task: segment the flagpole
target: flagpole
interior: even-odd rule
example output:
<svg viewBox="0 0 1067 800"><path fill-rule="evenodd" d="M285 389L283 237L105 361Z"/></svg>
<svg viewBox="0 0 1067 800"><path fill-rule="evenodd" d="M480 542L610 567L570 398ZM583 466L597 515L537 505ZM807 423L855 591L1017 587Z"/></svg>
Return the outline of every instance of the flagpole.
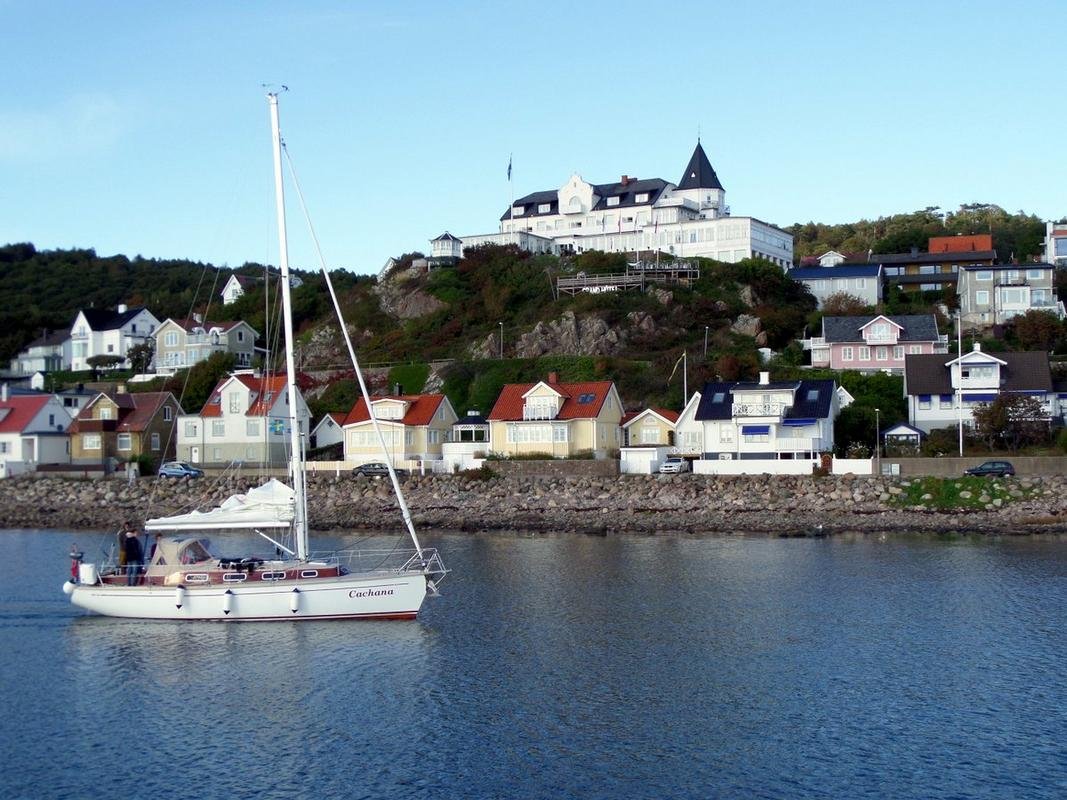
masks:
<svg viewBox="0 0 1067 800"><path fill-rule="evenodd" d="M514 191L512 179L512 154L509 154L509 161L507 171L507 177L509 185L510 197L510 214L511 232L513 237L515 233L514 220ZM516 244L514 237L512 243Z"/></svg>
<svg viewBox="0 0 1067 800"><path fill-rule="evenodd" d="M683 351L683 409L687 404L688 400L687 379L687 355L686 351Z"/></svg>

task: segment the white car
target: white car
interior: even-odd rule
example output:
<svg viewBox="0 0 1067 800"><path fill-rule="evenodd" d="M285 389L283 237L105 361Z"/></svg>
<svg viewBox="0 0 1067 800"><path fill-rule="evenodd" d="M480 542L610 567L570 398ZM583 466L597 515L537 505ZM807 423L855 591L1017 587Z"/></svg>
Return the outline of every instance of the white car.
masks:
<svg viewBox="0 0 1067 800"><path fill-rule="evenodd" d="M679 456L670 456L659 468L660 474L676 474L685 472L689 472L691 468L688 460Z"/></svg>

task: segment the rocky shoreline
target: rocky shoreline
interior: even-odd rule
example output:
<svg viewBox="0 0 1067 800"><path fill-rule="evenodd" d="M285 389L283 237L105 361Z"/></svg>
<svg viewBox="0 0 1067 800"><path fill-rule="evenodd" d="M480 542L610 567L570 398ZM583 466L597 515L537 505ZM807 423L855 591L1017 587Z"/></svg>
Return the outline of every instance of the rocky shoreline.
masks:
<svg viewBox="0 0 1067 800"><path fill-rule="evenodd" d="M979 508L940 510L922 504L904 505L903 498L909 482L900 478L779 476L639 476L587 477L499 476L484 478L461 476L412 476L404 487L417 527L426 530L662 535L725 535L742 533L782 536L817 536L848 532L903 532L1000 534L1067 533L1067 476L997 480L1007 500L984 498ZM142 523L146 517L213 507L230 495L258 485L259 479L243 478L180 480L145 478L130 486L123 480L80 480L65 478L25 477L0 481L0 527L111 530L127 519ZM309 522L314 529L396 530L401 525L396 503L387 480L311 473L309 477Z"/></svg>

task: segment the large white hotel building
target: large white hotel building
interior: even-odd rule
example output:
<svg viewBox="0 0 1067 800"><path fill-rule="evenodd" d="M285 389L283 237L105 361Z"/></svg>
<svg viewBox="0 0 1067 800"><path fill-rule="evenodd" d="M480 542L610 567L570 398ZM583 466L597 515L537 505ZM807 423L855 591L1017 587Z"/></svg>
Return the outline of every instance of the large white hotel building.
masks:
<svg viewBox="0 0 1067 800"><path fill-rule="evenodd" d="M432 258L442 261L461 257L465 248L488 244L514 244L530 252L578 253L590 250L609 252L664 252L680 257L706 257L732 263L748 257L761 257L788 269L793 263L793 238L788 232L750 216L732 216L725 200L725 191L699 142L678 184L661 179L638 179L623 175L618 183L590 184L575 173L562 188L536 192L517 199L500 218L499 233L457 237L447 232L431 241Z"/></svg>

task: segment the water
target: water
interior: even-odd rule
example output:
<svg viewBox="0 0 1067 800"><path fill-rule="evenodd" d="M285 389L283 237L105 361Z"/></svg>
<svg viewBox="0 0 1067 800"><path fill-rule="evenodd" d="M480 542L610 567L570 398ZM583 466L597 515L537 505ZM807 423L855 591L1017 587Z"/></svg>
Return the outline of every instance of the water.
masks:
<svg viewBox="0 0 1067 800"><path fill-rule="evenodd" d="M442 536L436 539L454 573L416 622L346 622L254 624L144 623L85 617L60 593L71 534L56 532L0 532L0 765L0 798L96 797L299 798L307 797L626 798L1057 798L1067 796L1067 633L1067 540L946 540L900 537L812 540ZM91 554L102 537L79 533L77 540Z"/></svg>

